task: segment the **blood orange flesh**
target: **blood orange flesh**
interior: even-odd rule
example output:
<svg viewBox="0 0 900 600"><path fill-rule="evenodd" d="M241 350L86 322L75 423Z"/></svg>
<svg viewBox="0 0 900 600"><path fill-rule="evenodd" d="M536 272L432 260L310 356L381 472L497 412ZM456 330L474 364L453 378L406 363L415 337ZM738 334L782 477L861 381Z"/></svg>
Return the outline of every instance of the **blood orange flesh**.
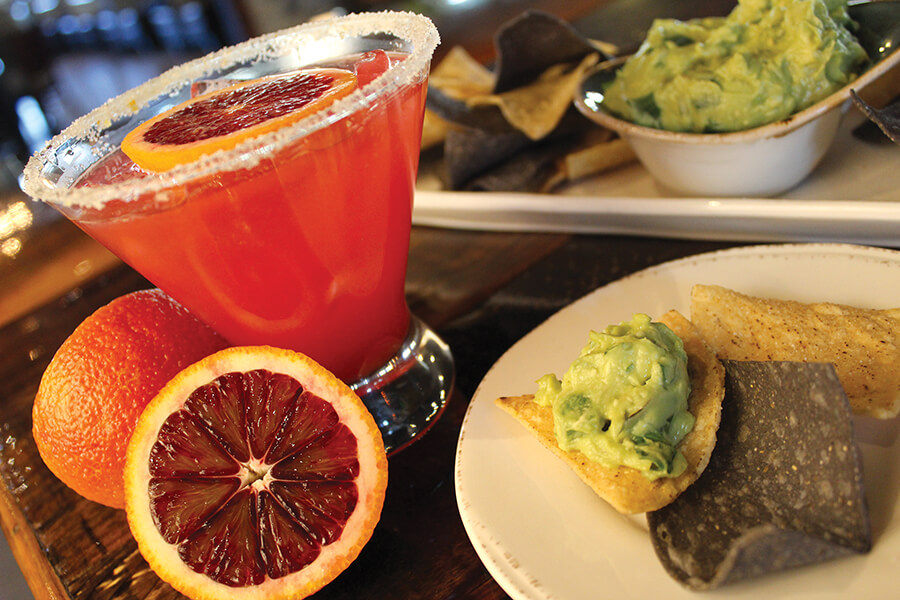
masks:
<svg viewBox="0 0 900 600"><path fill-rule="evenodd" d="M289 376L258 370L247 373L228 373L193 392L182 409L167 418L151 451L151 493L154 517L166 542L177 544L182 558L195 570L229 585L259 584L266 576L278 578L310 564L323 546L336 540L358 500L355 478L359 471L355 438L339 421L332 407ZM221 544L228 548L225 561L210 561L212 550ZM247 397L259 398L247 407Z"/></svg>
<svg viewBox="0 0 900 600"><path fill-rule="evenodd" d="M184 108L165 119L154 121L144 134L144 140L156 144L177 145L230 134L297 111L323 96L335 84L335 75L318 72L301 72L295 75L238 87L222 93L214 93L202 99L187 104Z"/></svg>
<svg viewBox="0 0 900 600"><path fill-rule="evenodd" d="M179 165L188 163L219 150L229 150L244 141L282 128L326 107L357 88L356 74L348 70L331 68L301 70L293 73L237 83L199 95L139 125L124 138L121 147L123 152L140 167L152 171L165 171Z"/></svg>
<svg viewBox="0 0 900 600"><path fill-rule="evenodd" d="M246 592L248 597L302 597L326 584L353 560L368 539L379 517L385 489L387 465L377 426L353 393L329 374L300 354L268 348L259 349L234 348L214 355L183 372L160 393L141 418L129 449L126 483L129 521L142 553L160 577L193 598L214 597L224 589ZM261 368L222 371L223 367L262 364Z"/></svg>

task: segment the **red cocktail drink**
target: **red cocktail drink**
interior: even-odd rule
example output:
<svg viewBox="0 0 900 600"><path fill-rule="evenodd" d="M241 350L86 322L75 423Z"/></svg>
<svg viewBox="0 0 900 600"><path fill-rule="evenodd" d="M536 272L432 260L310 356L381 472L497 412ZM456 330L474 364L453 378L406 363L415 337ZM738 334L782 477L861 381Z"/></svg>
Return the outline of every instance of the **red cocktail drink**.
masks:
<svg viewBox="0 0 900 600"><path fill-rule="evenodd" d="M237 345L270 345L302 351L356 387L359 393L385 397L386 390L421 364L408 365L410 347L441 343L408 313L404 285L428 66L438 36L427 19L404 13L377 13L300 26L179 67L76 122L33 159L26 172L26 189L32 196L52 203L83 229ZM117 147L123 136L137 124L189 98L191 87L228 80L248 80L309 67L341 67L357 73L359 88L324 109L280 129L160 173L150 173L138 167ZM416 383L412 388L432 418L443 404L452 378L452 363L445 348L439 349L451 371L440 374L440 385ZM414 400L395 401L386 420L396 420Z"/></svg>
<svg viewBox="0 0 900 600"><path fill-rule="evenodd" d="M349 382L366 375L385 363L406 337L410 318L403 293L409 238L414 180L418 158L425 90L422 80L403 87L371 107L357 112L262 159L252 167L220 172L184 183L181 191L189 200L165 210L124 218L107 218L103 211L85 211L76 222L155 284L187 306L235 345L266 344L303 351ZM131 161L118 151L96 165L79 183L88 186L123 178L136 171ZM151 197L137 202L152 203Z"/></svg>

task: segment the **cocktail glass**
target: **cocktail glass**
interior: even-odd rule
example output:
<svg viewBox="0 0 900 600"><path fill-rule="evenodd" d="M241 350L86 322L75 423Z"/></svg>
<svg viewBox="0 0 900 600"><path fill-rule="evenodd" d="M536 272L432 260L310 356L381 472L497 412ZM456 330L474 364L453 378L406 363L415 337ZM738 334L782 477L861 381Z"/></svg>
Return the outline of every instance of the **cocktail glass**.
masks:
<svg viewBox="0 0 900 600"><path fill-rule="evenodd" d="M429 19L406 12L363 13L306 24L255 39L179 66L116 98L73 123L31 159L25 169L24 190L34 198L49 203L236 345L272 345L304 352L349 383L364 400L377 421L389 450L397 450L419 436L439 417L452 388L455 370L449 348L422 322L410 314L404 293L415 176L417 168L428 70L439 35ZM135 167L119 149L123 137L138 124L188 99L200 88L294 71L309 66L349 66L375 56L390 65L385 72L325 109L284 128L163 173L148 175Z"/></svg>

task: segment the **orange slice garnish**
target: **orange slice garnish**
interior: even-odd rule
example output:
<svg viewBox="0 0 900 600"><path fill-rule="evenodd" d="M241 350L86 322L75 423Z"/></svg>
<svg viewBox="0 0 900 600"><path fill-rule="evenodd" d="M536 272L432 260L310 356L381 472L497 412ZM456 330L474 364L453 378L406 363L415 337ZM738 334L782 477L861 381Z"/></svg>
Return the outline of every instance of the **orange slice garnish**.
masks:
<svg viewBox="0 0 900 600"><path fill-rule="evenodd" d="M142 555L159 577L190 598L302 598L317 591L344 570L357 557L379 521L387 483L387 461L381 435L370 413L350 388L312 360L295 352L267 347L235 347L218 352L185 369L166 385L142 413L130 442L124 477L128 522Z"/></svg>
<svg viewBox="0 0 900 600"><path fill-rule="evenodd" d="M141 168L157 172L166 171L176 166L189 163L216 151L231 149L244 141L282 128L323 109L357 88L357 79L353 72L342 69L324 68L301 70L293 73L243 82L197 96L144 122L126 135L121 144L122 151Z"/></svg>

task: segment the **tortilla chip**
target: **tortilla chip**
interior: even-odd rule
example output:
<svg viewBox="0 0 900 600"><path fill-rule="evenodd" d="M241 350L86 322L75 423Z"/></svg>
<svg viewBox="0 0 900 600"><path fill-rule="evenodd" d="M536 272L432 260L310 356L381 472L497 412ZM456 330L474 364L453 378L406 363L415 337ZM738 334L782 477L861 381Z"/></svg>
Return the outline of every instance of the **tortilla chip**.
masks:
<svg viewBox="0 0 900 600"><path fill-rule="evenodd" d="M461 188L466 190L496 192L511 189L532 192L542 192L558 171L558 155L564 153L566 144L551 144L547 143L536 147L528 147L494 167L468 180Z"/></svg>
<svg viewBox="0 0 900 600"><path fill-rule="evenodd" d="M444 153L449 186L453 189L461 189L478 176L502 164L529 146L529 139L518 131L502 134L490 132L483 129L465 127L467 128L452 128L448 130L444 148Z"/></svg>
<svg viewBox="0 0 900 600"><path fill-rule="evenodd" d="M787 300L763 299L742 294L719 286L695 285L692 290L691 319L721 359L820 362L833 363L855 413L880 418L891 418L900 413L900 309L874 310L829 303L806 304Z"/></svg>
<svg viewBox="0 0 900 600"><path fill-rule="evenodd" d="M499 108L494 105L469 106L466 99L455 98L438 87L430 85L427 96L426 103L426 109L459 128L471 128L491 133L504 134L512 132L519 133L513 126L508 123Z"/></svg>
<svg viewBox="0 0 900 600"><path fill-rule="evenodd" d="M497 32L494 42L498 57L494 93L500 94L533 82L537 78L551 65L577 62L587 55L601 50L565 21L547 12L536 10L529 10L504 24Z"/></svg>
<svg viewBox="0 0 900 600"><path fill-rule="evenodd" d="M541 130L547 130L547 123L558 124L564 111L559 111L557 106L565 96L566 107L571 106L573 89L568 81L574 81L578 75L571 67L587 60L596 62L601 52L563 20L543 11L527 11L500 27L496 36L497 65L496 74L477 63L463 48L453 48L432 71L429 80L428 108L442 118L462 127L476 128L495 133L506 133L535 127L526 120L534 115L534 103L553 107L555 119L542 115ZM507 121L500 105L514 117L513 122ZM513 93L508 100L498 99L507 93ZM552 103L544 98L548 92L553 97Z"/></svg>
<svg viewBox="0 0 900 600"><path fill-rule="evenodd" d="M444 149L446 156L456 156L455 160L447 161L448 180L458 183L458 188L473 191L501 191L513 189L535 193L546 193L554 186L566 180L565 161L566 157L581 148L580 137L570 133L582 126L571 113L576 109L571 109L555 132L538 143L532 143L522 134L504 136L480 134L471 130L456 131L449 133ZM486 169L478 171L479 163L466 159L479 155L483 161L488 155L488 150L504 143L523 146L510 157L497 156L497 162ZM481 149L467 155L467 150L477 144ZM467 175L463 168L471 169Z"/></svg>
<svg viewBox="0 0 900 600"><path fill-rule="evenodd" d="M557 143L564 134L574 143L595 126L573 107L572 98L581 72L604 53L564 21L543 11L527 11L500 27L495 38L497 57L495 72L484 68L461 48L453 48L430 74L424 147L433 147L444 141L443 159L449 189L471 189L544 191L554 183L565 180L555 162L571 149ZM530 155L524 159L529 172L518 176L517 154L527 149ZM576 118L579 126L572 131L569 124Z"/></svg>
<svg viewBox="0 0 900 600"><path fill-rule="evenodd" d="M447 54L432 70L429 76L429 84L439 88L452 98L463 99L491 94L495 85L495 77L493 73L476 60L462 46L455 46Z"/></svg>
<svg viewBox="0 0 900 600"><path fill-rule="evenodd" d="M443 119L431 111L427 110L424 112L422 139L420 145L422 151L435 147L444 142L447 136L450 125L447 121Z"/></svg>
<svg viewBox="0 0 900 600"><path fill-rule="evenodd" d="M465 102L467 98L490 94L494 87L495 77L489 70L478 62L462 46L455 46L447 54L431 71L428 79L432 90L441 90L437 93L445 99L443 104L438 100L438 106L444 106L444 115L454 111L467 112ZM441 143L446 139L451 123L438 112L430 108L425 111L421 149L431 148ZM490 117L496 122L497 116Z"/></svg>
<svg viewBox="0 0 900 600"><path fill-rule="evenodd" d="M739 362L726 360L726 393L716 449L704 474L672 504L647 515L654 549L668 573L691 590L709 589L747 578L870 550L872 541L863 485L861 457L855 441L849 404L832 365L820 363L772 362Z"/></svg>
<svg viewBox="0 0 900 600"><path fill-rule="evenodd" d="M850 90L850 94L853 101L856 105L868 118L873 123L894 143L900 144L900 103L895 102L883 108L877 108L859 96L854 90Z"/></svg>
<svg viewBox="0 0 900 600"><path fill-rule="evenodd" d="M562 163L562 171L565 175L565 180L574 180L604 172L634 161L636 156L630 144L621 138L606 137L594 143L588 143L583 147L565 156ZM598 128L597 132L605 132Z"/></svg>
<svg viewBox="0 0 900 600"><path fill-rule="evenodd" d="M690 411L695 417L694 427L678 447L688 462L687 470L677 478L659 478L651 482L638 470L627 467L610 468L590 460L578 451L564 452L557 445L553 429L552 408L534 403L532 395L496 399L497 405L511 414L539 439L541 443L556 454L586 483L602 498L620 512L630 514L655 510L670 503L696 480L706 467L715 446L724 392L724 368L690 322L676 311L671 311L657 320L669 326L682 340L688 357L688 368L692 389L688 402Z"/></svg>
<svg viewBox="0 0 900 600"><path fill-rule="evenodd" d="M509 123L532 140L541 140L552 132L570 107L574 96L585 72L599 60L599 54L594 53L583 58L577 65L565 64L556 64L547 69L533 83L498 94L470 97L468 101L469 106L497 105Z"/></svg>

